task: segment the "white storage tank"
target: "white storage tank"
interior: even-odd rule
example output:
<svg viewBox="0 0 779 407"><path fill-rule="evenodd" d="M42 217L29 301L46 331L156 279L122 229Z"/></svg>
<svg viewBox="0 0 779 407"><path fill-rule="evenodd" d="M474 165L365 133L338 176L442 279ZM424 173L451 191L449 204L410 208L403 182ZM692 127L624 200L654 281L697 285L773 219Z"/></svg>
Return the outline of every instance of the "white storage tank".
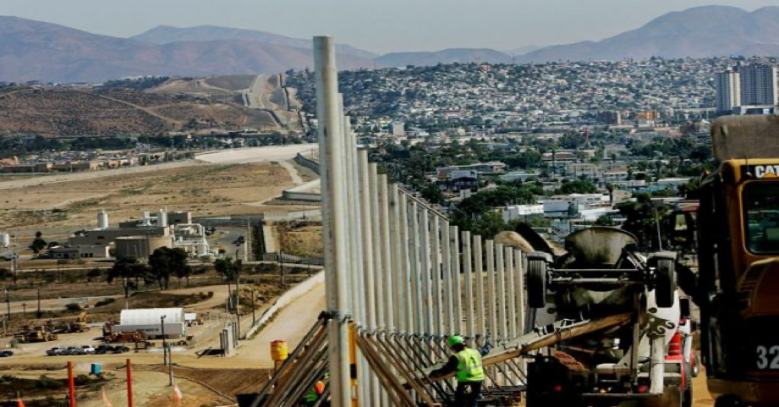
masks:
<svg viewBox="0 0 779 407"><path fill-rule="evenodd" d="M109 228L109 220L108 213L104 210L100 210L97 215L98 227L99 230L105 230Z"/></svg>
<svg viewBox="0 0 779 407"><path fill-rule="evenodd" d="M10 235L7 233L0 233L0 248L6 248L10 246L11 244Z"/></svg>
<svg viewBox="0 0 779 407"><path fill-rule="evenodd" d="M152 308L150 309L136 309L122 310L120 316L120 324L113 328L115 333L122 332L142 331L149 337L162 337L162 326L164 321L164 325L165 336L175 338L185 336L186 324L185 314L183 308ZM164 316L164 320L160 318Z"/></svg>

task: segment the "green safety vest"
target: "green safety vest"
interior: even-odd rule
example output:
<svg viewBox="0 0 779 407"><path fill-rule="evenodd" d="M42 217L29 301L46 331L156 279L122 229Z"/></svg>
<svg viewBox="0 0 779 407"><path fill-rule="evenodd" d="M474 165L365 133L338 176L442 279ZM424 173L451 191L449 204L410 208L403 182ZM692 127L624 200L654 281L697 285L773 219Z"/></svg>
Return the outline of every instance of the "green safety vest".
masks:
<svg viewBox="0 0 779 407"><path fill-rule="evenodd" d="M456 377L458 382L480 382L485 380L485 376L483 367L481 354L477 351L469 348L466 348L455 355L458 361Z"/></svg>

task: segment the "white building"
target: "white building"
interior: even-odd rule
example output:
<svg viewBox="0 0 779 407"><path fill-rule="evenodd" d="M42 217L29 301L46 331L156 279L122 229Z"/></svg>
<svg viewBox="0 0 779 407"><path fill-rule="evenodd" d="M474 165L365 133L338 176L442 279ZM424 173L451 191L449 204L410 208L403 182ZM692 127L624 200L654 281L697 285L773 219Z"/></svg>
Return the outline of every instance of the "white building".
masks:
<svg viewBox="0 0 779 407"><path fill-rule="evenodd" d="M502 217L504 222L508 222L515 219L527 216L536 215L544 215L544 205L514 205L504 207L502 211Z"/></svg>
<svg viewBox="0 0 779 407"><path fill-rule="evenodd" d="M149 337L158 337L162 336L163 324L166 337L181 337L185 335L186 331L186 320L183 308L151 308L149 309L130 309L122 310L120 316L120 324L113 327L115 333L124 332L142 331Z"/></svg>
<svg viewBox="0 0 779 407"><path fill-rule="evenodd" d="M391 126L392 130L392 135L397 137L401 137L405 136L405 126L403 122L393 122Z"/></svg>
<svg viewBox="0 0 779 407"><path fill-rule="evenodd" d="M777 88L777 68L773 66L750 66L740 68L741 88L741 100L739 105L745 105L754 106L767 105L771 106L776 104L779 99L779 92Z"/></svg>
<svg viewBox="0 0 779 407"><path fill-rule="evenodd" d="M729 112L735 107L741 105L741 78L739 72L731 71L716 74L717 104L717 110L721 112Z"/></svg>

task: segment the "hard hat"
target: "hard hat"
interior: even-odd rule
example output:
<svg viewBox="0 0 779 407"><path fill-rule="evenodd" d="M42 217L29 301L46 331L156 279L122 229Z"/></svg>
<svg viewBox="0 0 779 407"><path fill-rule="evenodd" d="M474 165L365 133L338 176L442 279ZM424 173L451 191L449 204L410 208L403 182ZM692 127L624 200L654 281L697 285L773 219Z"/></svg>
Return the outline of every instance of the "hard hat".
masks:
<svg viewBox="0 0 779 407"><path fill-rule="evenodd" d="M463 344L465 341L463 337L455 335L448 338L447 342L449 347L454 347L458 345Z"/></svg>

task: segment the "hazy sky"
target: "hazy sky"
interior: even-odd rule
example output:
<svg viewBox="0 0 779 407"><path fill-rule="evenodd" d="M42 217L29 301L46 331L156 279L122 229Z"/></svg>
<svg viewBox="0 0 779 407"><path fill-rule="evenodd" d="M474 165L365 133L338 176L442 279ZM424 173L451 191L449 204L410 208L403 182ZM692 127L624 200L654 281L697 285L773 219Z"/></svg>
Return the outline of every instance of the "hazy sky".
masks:
<svg viewBox="0 0 779 407"><path fill-rule="evenodd" d="M779 0L497 0L180 0L0 0L0 15L11 15L61 24L96 33L118 36L130 36L159 25L188 26L208 24L261 30L302 38L320 34L336 35L338 41L379 53L404 50L436 50L452 47L487 47L506 50L528 45L549 45L586 40L597 40L637 27L662 14L696 6L716 4L737 6L749 10L769 5L779 5Z"/></svg>

